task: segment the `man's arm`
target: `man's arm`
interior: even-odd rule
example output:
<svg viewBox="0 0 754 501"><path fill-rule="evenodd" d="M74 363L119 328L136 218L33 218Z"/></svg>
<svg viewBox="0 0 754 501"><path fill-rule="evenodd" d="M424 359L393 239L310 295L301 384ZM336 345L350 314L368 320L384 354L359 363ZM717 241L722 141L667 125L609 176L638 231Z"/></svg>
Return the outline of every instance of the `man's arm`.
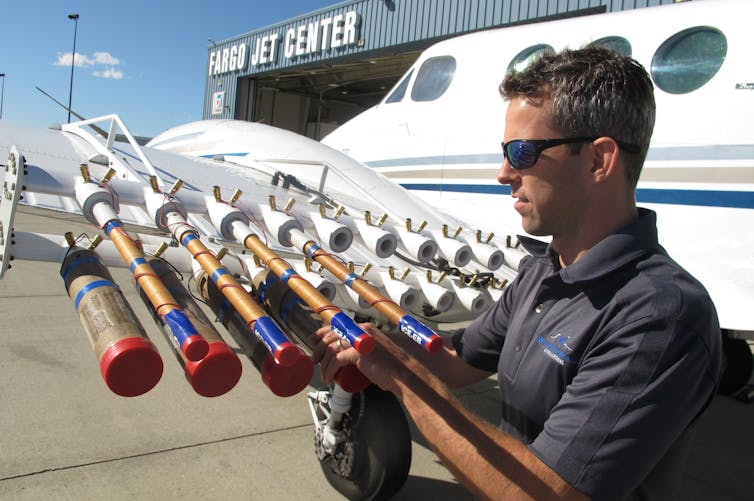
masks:
<svg viewBox="0 0 754 501"><path fill-rule="evenodd" d="M321 363L324 380L329 381L341 366L354 364L377 385L393 393L401 400L428 442L452 473L477 496L488 499L587 499L536 457L525 445L464 408L455 398L447 387L424 366L375 329L366 327L378 341L376 349L367 356L361 356L352 347L340 352L333 333L323 329L319 333L323 341L315 352L315 360Z"/></svg>
<svg viewBox="0 0 754 501"><path fill-rule="evenodd" d="M490 377L494 373L473 367L460 358L454 349L448 346L447 341L441 350L435 353L428 353L418 344L401 332L396 331L385 334L391 341L426 367L430 373L452 389L458 389L478 382Z"/></svg>

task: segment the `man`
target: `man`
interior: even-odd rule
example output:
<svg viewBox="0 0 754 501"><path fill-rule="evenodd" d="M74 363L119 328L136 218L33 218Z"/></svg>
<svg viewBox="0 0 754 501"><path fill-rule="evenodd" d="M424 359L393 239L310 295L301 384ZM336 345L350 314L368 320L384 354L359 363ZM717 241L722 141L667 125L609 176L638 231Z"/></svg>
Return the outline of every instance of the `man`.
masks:
<svg viewBox="0 0 754 501"><path fill-rule="evenodd" d="M371 327L379 346L371 355L361 357L354 349L341 349L335 335L324 328L318 333L323 341L314 352L327 381L345 364L355 364L375 383L398 396L444 464L478 497L493 499L670 499L681 474L695 421L714 395L721 368L721 338L715 310L704 288L669 257L658 243L654 212L635 207L635 190L654 124L655 108L651 81L643 68L631 59L595 46L543 57L521 73L507 75L500 92L509 102L505 120L504 160L497 178L510 187L525 230L532 235L552 235L550 245L520 237L531 256L521 263L518 276L495 305L454 340L454 348L418 361ZM500 429L490 426L460 406L448 389L479 381L496 371L498 375L503 413Z"/></svg>

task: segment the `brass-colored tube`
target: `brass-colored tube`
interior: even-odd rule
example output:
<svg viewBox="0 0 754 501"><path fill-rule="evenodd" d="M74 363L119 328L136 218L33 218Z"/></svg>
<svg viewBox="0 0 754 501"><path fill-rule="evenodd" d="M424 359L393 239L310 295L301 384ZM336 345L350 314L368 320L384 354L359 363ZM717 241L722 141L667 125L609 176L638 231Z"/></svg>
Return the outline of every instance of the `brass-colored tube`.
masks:
<svg viewBox="0 0 754 501"><path fill-rule="evenodd" d="M215 397L229 392L238 382L242 373L242 366L238 357L224 341L215 328L212 321L208 318L185 287L176 271L165 261L155 258L150 261L150 265L173 295L184 312L199 333L209 344L208 354L201 360L197 362L189 360L181 350L171 343L179 362L184 369L187 379L198 394L207 397ZM171 338L168 325L152 312L153 316L170 342ZM149 301L142 293L142 300Z"/></svg>
<svg viewBox="0 0 754 501"><path fill-rule="evenodd" d="M293 271L290 265L271 250L254 235L249 235L244 240L244 245L250 250L276 275L307 304L329 324L337 334L348 340L348 342L362 354L368 354L375 346L374 338L367 333L340 309L330 303L319 291Z"/></svg>
<svg viewBox="0 0 754 501"><path fill-rule="evenodd" d="M347 285L376 309L387 317L389 321L398 326L400 330L425 348L428 352L436 352L442 347L443 341L441 337L409 315L398 305L393 301L385 297L365 280L355 275L343 264L319 248L312 250L316 244L310 240L304 246L303 250L305 254L309 255L326 269L332 273L340 280Z"/></svg>
<svg viewBox="0 0 754 501"><path fill-rule="evenodd" d="M294 292L308 305L321 316L325 322L330 322L333 316L341 311L340 309L330 303L318 290L305 280L287 280L288 287ZM256 235L249 235L244 242L244 246L256 255L265 266L276 275L282 278L291 269L291 265L281 258L273 251L266 246Z"/></svg>
<svg viewBox="0 0 754 501"><path fill-rule="evenodd" d="M268 280L267 275L272 271L264 271L253 278L255 294L261 297L263 290L265 299L264 306L276 320L295 336L303 344L311 351L316 346L310 338L311 333L315 332L322 324L322 318L309 307L300 304L296 298L297 294L291 287L292 282L286 283L281 280ZM340 368L335 376L335 382L348 392L355 393L363 390L371 383L353 364Z"/></svg>
<svg viewBox="0 0 754 501"><path fill-rule="evenodd" d="M390 322L397 324L406 313L394 302L385 297L365 280L360 278L353 280L350 286L357 294L386 316ZM346 282L351 274L350 270L342 263L325 252L320 250L317 250L312 253L312 258L333 274L342 282ZM309 253L314 242L308 242L303 252Z"/></svg>
<svg viewBox="0 0 754 501"><path fill-rule="evenodd" d="M235 279L231 274L227 273L218 276L215 282L218 288L233 306L250 327L261 317L267 316L263 309L255 302L247 292ZM194 258L198 261L204 271L211 277L219 270L225 268L222 264L197 237L188 241L185 245Z"/></svg>
<svg viewBox="0 0 754 501"><path fill-rule="evenodd" d="M289 284L275 278L269 279L270 274L276 275L270 270L264 270L253 277L252 282L254 287L253 292L254 296L259 298L261 304L277 322L295 336L300 343L307 347L310 352L314 349L315 345L309 336L324 324L320 314L315 313L312 307L298 302L299 296L291 288ZM261 303L262 296L265 302Z"/></svg>
<svg viewBox="0 0 754 501"><path fill-rule="evenodd" d="M123 258L126 265L131 269L134 279L153 307L158 316L171 325L171 330L180 348L189 360L194 361L200 360L206 356L209 348L208 344L197 330L168 289L146 260L142 250L123 228L120 222L112 222L105 225L106 231Z"/></svg>
<svg viewBox="0 0 754 501"><path fill-rule="evenodd" d="M276 395L283 397L295 395L304 389L311 379L314 367L311 358L302 352L292 365L284 366L276 362L269 348L249 327L234 308L228 305L225 297L206 273L202 272L196 277L198 288L209 306L216 314L219 321L225 326L227 330L246 354L259 373L264 384ZM270 272L265 270L264 275Z"/></svg>
<svg viewBox="0 0 754 501"><path fill-rule="evenodd" d="M179 221L173 232L175 236L180 235L180 241L216 285L218 289L232 305L244 321L255 333L263 339L270 349L276 362L287 367L296 364L301 354L301 350L289 340L276 324L252 298L228 271L219 260L204 244L194 230L184 230L188 225L183 221Z"/></svg>
<svg viewBox="0 0 754 501"><path fill-rule="evenodd" d="M152 268L146 261L133 267L132 266L135 260L140 258L144 260L144 254L130 237L121 227L112 229L109 235L114 244L123 258L126 265L132 268L132 272L136 281L153 306L158 315L162 317L176 309L180 309L175 299L162 282Z"/></svg>

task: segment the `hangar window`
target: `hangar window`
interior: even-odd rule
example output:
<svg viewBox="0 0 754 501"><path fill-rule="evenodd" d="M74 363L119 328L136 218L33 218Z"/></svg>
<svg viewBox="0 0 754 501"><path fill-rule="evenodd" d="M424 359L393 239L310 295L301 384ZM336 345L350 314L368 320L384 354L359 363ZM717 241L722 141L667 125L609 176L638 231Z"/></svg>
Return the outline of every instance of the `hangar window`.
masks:
<svg viewBox="0 0 754 501"><path fill-rule="evenodd" d="M683 30L669 38L658 48L653 57L651 65L651 75L657 86L661 89L672 94L682 94L691 92L700 88L713 78L724 62L727 52L727 41L725 36L719 29L703 26Z"/></svg>
<svg viewBox="0 0 754 501"><path fill-rule="evenodd" d="M544 44L540 44L531 46L521 51L512 59L507 68L506 73L513 72L520 72L527 68L531 64L545 54L549 55L554 54L554 50L550 45Z"/></svg>
<svg viewBox="0 0 754 501"><path fill-rule="evenodd" d="M413 73L413 69L404 76L404 77L394 89L390 95L386 98L385 103L389 103L400 102L404 97L411 77Z"/></svg>
<svg viewBox="0 0 754 501"><path fill-rule="evenodd" d="M608 49L629 57L632 55L632 46L628 40L619 36L607 36L594 41L590 44Z"/></svg>
<svg viewBox="0 0 754 501"><path fill-rule="evenodd" d="M454 76L456 68L456 60L450 56L441 56L428 59L422 64L418 72L417 77L411 92L411 98L415 101L431 101L439 98L448 88Z"/></svg>

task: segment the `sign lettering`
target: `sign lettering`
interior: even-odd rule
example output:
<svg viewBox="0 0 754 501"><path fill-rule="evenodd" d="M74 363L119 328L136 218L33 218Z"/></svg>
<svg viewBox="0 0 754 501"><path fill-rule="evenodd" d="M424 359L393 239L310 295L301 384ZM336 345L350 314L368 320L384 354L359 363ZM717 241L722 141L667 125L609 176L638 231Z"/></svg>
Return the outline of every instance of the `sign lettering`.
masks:
<svg viewBox="0 0 754 501"><path fill-rule="evenodd" d="M247 65L254 67L278 63L278 52L282 53L283 57L288 60L332 49L350 46L357 43L357 33L360 23L360 17L354 10L345 13L302 24L289 28L284 34L276 32L257 37L249 42L237 42L230 46L211 51L209 55L208 75L212 76L246 69ZM281 51L276 50L281 43L283 46Z"/></svg>

